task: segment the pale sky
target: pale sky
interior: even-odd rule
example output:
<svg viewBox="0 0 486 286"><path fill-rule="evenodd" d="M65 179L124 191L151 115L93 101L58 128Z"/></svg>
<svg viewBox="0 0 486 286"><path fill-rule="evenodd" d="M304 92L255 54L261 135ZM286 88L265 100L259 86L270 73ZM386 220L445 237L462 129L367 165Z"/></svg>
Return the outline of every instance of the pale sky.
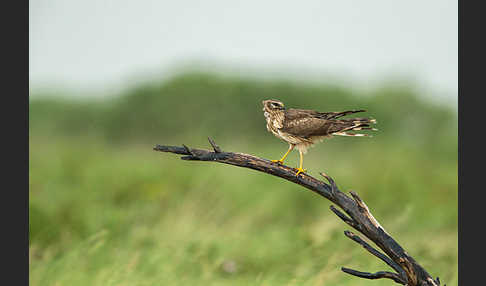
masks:
<svg viewBox="0 0 486 286"><path fill-rule="evenodd" d="M29 0L29 74L31 90L51 86L92 91L124 88L135 79L167 76L182 63L194 61L204 62L206 66L225 67L235 70L247 70L264 74L298 75L302 78L322 79L328 76L352 83L366 85L396 75L412 78L435 96L448 101L456 102L458 89L458 14L457 1L443 0L413 1L259 1L255 0L237 1L160 1L143 0L133 1L83 0Z"/></svg>

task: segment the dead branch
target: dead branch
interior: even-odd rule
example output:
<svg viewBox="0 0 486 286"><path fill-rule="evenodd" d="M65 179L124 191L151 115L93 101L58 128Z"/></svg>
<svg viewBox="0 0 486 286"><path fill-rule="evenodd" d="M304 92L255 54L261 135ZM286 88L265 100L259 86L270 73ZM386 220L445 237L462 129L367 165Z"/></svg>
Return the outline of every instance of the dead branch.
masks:
<svg viewBox="0 0 486 286"><path fill-rule="evenodd" d="M180 159L196 161L212 161L252 169L283 178L300 185L326 198L341 208L344 213L331 205L331 210L346 223L361 233L376 245L383 253L374 248L357 235L349 231L345 231L346 236L361 245L369 252L390 266L396 272L381 271L374 273L362 272L343 267L342 271L351 275L368 279L388 278L399 284L411 286L440 286L439 278L433 279L422 266L417 263L384 229L373 216L365 203L355 192L351 191L351 197L340 191L332 178L323 173L320 174L328 180L328 184L305 173L296 176L296 169L287 166L273 163L269 160L242 153L224 152L216 145L212 139L208 139L214 151L191 148L184 145L182 147L157 145L152 149L156 151L173 153L183 155Z"/></svg>

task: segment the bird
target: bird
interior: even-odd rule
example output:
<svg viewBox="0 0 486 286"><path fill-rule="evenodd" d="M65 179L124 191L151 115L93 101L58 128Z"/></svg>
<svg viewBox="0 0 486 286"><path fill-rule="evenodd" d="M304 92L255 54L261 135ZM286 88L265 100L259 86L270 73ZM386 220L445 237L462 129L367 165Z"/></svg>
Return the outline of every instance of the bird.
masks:
<svg viewBox="0 0 486 286"><path fill-rule="evenodd" d="M368 134L352 133L348 131L367 130L371 130L375 131L378 129L370 127L371 123L376 124L376 119L366 117L339 119L346 115L367 111L363 109L359 110L351 110L339 112L322 112L306 109L286 109L284 103L278 100L272 99L268 99L262 101L267 130L277 137L288 143L289 147L286 153L278 160L270 160L274 163L283 164L288 155L295 147L299 150L300 160L299 168L295 168L297 177L308 170L303 169L303 157L309 147L335 135L344 136L372 136Z"/></svg>

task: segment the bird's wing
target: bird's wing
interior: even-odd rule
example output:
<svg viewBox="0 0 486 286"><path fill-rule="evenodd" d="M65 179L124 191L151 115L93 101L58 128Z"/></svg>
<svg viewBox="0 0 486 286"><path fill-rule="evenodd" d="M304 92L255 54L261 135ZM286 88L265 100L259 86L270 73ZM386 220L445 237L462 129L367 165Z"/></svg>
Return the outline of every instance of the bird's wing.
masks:
<svg viewBox="0 0 486 286"><path fill-rule="evenodd" d="M289 109L284 112L285 118L284 116L283 126L280 130L287 133L291 134L295 136L303 137L307 137L318 134L326 135L329 128L330 127L329 120L321 119L317 117L318 112L312 110L294 109Z"/></svg>
<svg viewBox="0 0 486 286"><path fill-rule="evenodd" d="M293 109L289 109L285 111L285 115L282 128L279 129L282 131L297 136L303 137L316 136L323 136L332 134L332 133L350 129L351 128L361 126L368 126L368 119L362 123L360 118L346 119L342 120L330 119L326 118L334 118L362 111L351 111L339 112L321 113L313 110Z"/></svg>
<svg viewBox="0 0 486 286"><path fill-rule="evenodd" d="M351 111L335 112L316 112L316 115L314 115L315 117L323 119L336 119L346 115L353 114L353 113L366 112L366 110L349 110Z"/></svg>

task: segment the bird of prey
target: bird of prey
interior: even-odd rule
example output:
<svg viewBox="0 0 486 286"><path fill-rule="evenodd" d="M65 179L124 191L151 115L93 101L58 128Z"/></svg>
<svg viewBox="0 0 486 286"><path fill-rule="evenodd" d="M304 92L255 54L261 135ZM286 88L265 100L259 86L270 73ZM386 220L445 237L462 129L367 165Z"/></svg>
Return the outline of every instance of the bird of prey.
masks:
<svg viewBox="0 0 486 286"><path fill-rule="evenodd" d="M306 171L303 167L303 154L307 153L307 148L327 138L331 138L333 135L348 136L370 136L367 134L361 134L351 133L347 131L366 130L378 130L370 127L370 123L376 123L375 119L361 117L361 118L338 119L343 116L355 113L367 111L365 110L354 110L339 112L320 112L312 110L300 109L286 109L280 100L263 100L263 109L267 124L267 129L277 137L289 143L289 149L280 160L272 160L272 162L282 164L288 155L296 146L299 151L300 157L300 163L296 176Z"/></svg>

